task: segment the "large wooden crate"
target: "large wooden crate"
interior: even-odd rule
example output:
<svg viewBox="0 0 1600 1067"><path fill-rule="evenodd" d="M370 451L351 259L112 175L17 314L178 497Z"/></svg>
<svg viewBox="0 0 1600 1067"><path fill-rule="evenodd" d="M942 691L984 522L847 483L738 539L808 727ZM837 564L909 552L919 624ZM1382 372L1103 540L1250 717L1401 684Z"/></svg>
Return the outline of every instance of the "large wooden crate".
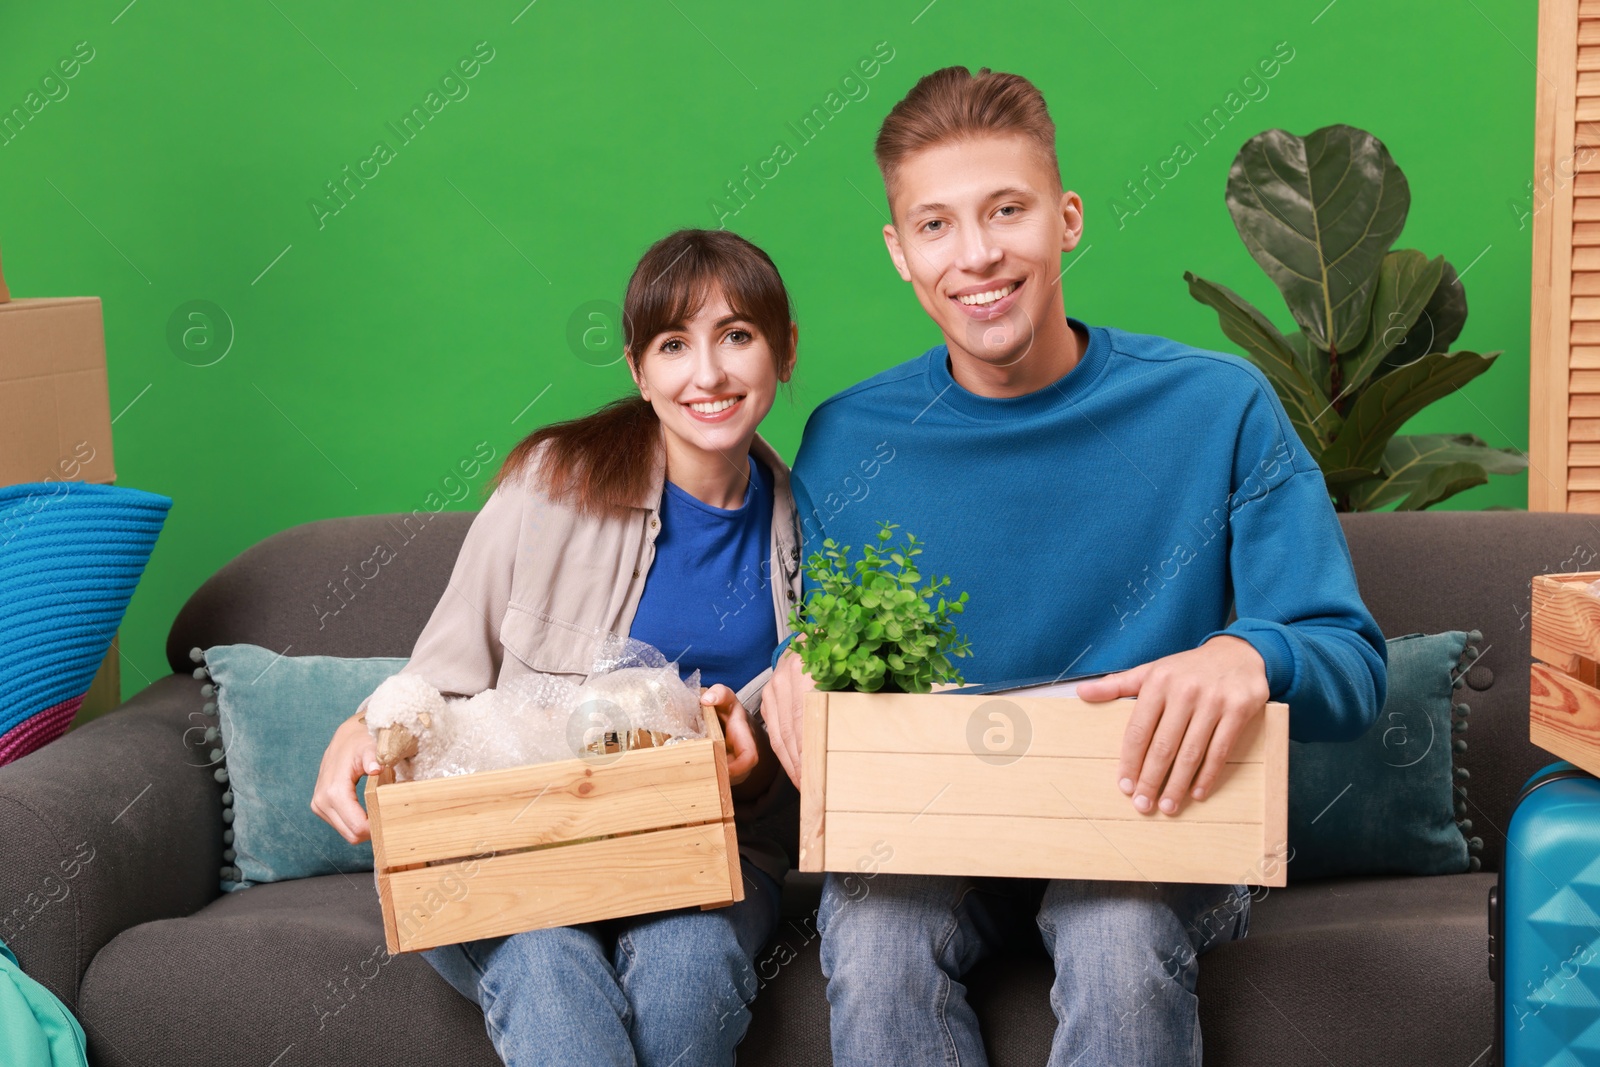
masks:
<svg viewBox="0 0 1600 1067"><path fill-rule="evenodd" d="M692 906L719 907L744 899L723 738L715 711L705 709L707 737L666 746L446 778L396 783L391 769L368 781L365 793L388 950L393 954L488 937Z"/></svg>
<svg viewBox="0 0 1600 1067"><path fill-rule="evenodd" d="M1532 584L1531 625L1530 729L1530 742L1557 756L1600 776L1600 693L1597 663L1600 659L1600 599L1585 587L1600 578L1600 572L1533 576Z"/></svg>
<svg viewBox="0 0 1600 1067"><path fill-rule="evenodd" d="M1204 801L1187 800L1176 816L1138 813L1115 781L1121 742L1135 703L1131 700L1094 703L1076 698L995 695L815 693L806 696L800 868L807 871L872 871L954 875L1068 878L1282 886L1286 884L1288 747L1288 706L1274 701L1237 741L1214 791Z"/></svg>

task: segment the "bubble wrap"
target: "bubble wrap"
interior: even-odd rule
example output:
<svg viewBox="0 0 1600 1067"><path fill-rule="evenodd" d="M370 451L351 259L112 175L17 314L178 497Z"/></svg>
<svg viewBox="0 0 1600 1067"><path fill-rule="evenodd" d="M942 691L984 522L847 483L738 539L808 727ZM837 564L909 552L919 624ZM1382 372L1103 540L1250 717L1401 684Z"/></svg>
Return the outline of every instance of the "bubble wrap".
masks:
<svg viewBox="0 0 1600 1067"><path fill-rule="evenodd" d="M471 697L443 698L420 691L418 685L432 689L415 676L396 676L381 685L368 702L367 722L374 735L384 725L403 725L419 739L417 755L394 765L397 782L450 776L573 758L610 734L625 736L632 730L651 730L674 740L705 737L698 672L683 680L676 665L649 644L610 635L603 640L589 678L581 685L561 676L533 673ZM424 709L429 713L425 725L416 712Z"/></svg>

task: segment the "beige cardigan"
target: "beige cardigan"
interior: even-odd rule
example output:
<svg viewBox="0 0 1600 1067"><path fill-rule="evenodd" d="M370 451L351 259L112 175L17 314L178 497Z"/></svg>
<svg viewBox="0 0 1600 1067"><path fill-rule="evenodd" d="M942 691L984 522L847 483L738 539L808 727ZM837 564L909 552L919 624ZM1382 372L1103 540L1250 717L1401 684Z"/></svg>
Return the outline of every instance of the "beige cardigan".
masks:
<svg viewBox="0 0 1600 1067"><path fill-rule="evenodd" d="M589 673L601 640L608 634L628 635L653 561L665 480L664 451L657 451L649 488L621 514L588 516L540 491L530 476L538 458L532 456L521 477L498 486L469 527L448 584L401 673L418 675L446 695L471 696L532 672L566 675L581 682ZM734 804L741 854L780 881L797 846L798 797L787 775L779 772L763 797ZM780 642L789 635L788 614L801 594L798 532L788 466L758 434L750 450L773 473L774 503L769 555L771 599ZM769 668L746 685L738 696L758 724L760 695L771 673ZM732 581L707 582L707 608L728 597Z"/></svg>

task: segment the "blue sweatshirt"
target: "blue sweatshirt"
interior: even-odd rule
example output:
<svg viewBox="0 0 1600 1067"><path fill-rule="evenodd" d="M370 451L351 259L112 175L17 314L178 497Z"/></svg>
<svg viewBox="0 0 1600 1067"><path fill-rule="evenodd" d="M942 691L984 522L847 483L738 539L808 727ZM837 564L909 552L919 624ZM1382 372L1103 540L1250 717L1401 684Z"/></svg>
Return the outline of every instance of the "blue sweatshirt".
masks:
<svg viewBox="0 0 1600 1067"><path fill-rule="evenodd" d="M793 470L793 487L808 556L826 537L852 547L854 560L886 520L926 543L918 568L925 577L951 576L946 594L971 597L956 626L970 641L972 655L955 663L970 682L1122 670L1199 645L1220 632L1246 639L1263 657L1271 698L1290 705L1290 736L1297 741L1357 739L1376 721L1386 693L1386 647L1380 630L1360 599L1346 542L1320 473L1264 375L1242 357L1202 350L1167 339L1067 319L1088 343L1079 364L1052 385L1021 397L994 399L976 395L953 381L944 344L824 401L810 416Z"/></svg>

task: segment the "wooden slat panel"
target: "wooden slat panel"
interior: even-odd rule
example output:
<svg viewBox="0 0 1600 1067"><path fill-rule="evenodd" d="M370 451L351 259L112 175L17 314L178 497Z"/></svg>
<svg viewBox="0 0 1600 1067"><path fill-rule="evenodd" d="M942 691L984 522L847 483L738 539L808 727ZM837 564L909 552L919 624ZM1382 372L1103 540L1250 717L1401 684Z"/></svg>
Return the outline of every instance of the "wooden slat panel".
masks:
<svg viewBox="0 0 1600 1067"><path fill-rule="evenodd" d="M1595 774L1600 774L1600 691L1575 679L1561 674L1540 662L1531 665L1530 690L1530 740L1536 745Z"/></svg>
<svg viewBox="0 0 1600 1067"><path fill-rule="evenodd" d="M1578 26L1577 42L1580 48L1584 46L1600 44L1600 20L1590 19L1580 19Z"/></svg>
<svg viewBox="0 0 1600 1067"><path fill-rule="evenodd" d="M1573 181L1573 190L1575 195L1581 197L1591 197L1600 196L1600 173L1595 174L1577 174Z"/></svg>
<svg viewBox="0 0 1600 1067"><path fill-rule="evenodd" d="M1574 370L1570 372L1569 391L1574 394L1589 394L1600 393L1600 371L1590 370Z"/></svg>
<svg viewBox="0 0 1600 1067"><path fill-rule="evenodd" d="M1571 270L1575 272L1600 270L1600 248L1573 248L1571 255Z"/></svg>
<svg viewBox="0 0 1600 1067"><path fill-rule="evenodd" d="M1570 335L1569 340L1572 345L1593 345L1600 344L1600 325L1584 322L1570 324Z"/></svg>
<svg viewBox="0 0 1600 1067"><path fill-rule="evenodd" d="M1600 467L1600 442L1569 442L1568 448L1569 462L1575 466L1589 466Z"/></svg>
<svg viewBox="0 0 1600 1067"><path fill-rule="evenodd" d="M1261 823L1189 823L1167 816L1139 816L1130 810L1130 818L1111 820L1052 818L1005 818L943 814L915 816L829 811L826 844L828 869L853 871L861 858L889 855L876 865L880 872L926 874L983 874L1001 877L1056 878L1225 884L1275 884L1262 873L1270 851L1263 848ZM1280 880L1285 867L1275 864Z"/></svg>
<svg viewBox="0 0 1600 1067"><path fill-rule="evenodd" d="M1580 0L1578 11L1578 18L1585 18L1600 19L1600 0Z"/></svg>
<svg viewBox="0 0 1600 1067"><path fill-rule="evenodd" d="M1572 292L1574 296L1587 295L1600 295L1600 272L1577 272L1572 275ZM1600 222L1596 224L1589 224L1600 226Z"/></svg>
<svg viewBox="0 0 1600 1067"><path fill-rule="evenodd" d="M1573 200L1573 219L1579 221L1595 221L1600 220L1600 197L1580 196Z"/></svg>
<svg viewBox="0 0 1600 1067"><path fill-rule="evenodd" d="M1589 394L1568 395L1568 415L1575 418L1600 418L1600 396ZM1534 470L1542 469L1536 462L1532 464ZM1565 445L1563 442L1562 452L1564 456Z"/></svg>
<svg viewBox="0 0 1600 1067"><path fill-rule="evenodd" d="M1136 814L1128 797L1115 787L1117 757L1043 756L1030 752L1027 757L1006 763L986 762L969 753L940 755L835 751L828 756L827 817L838 811L1016 816L1050 815L1065 818L1114 819ZM1263 763L1229 764L1225 787L1203 802L1187 801L1175 818L1203 822L1247 822L1260 820Z"/></svg>
<svg viewBox="0 0 1600 1067"><path fill-rule="evenodd" d="M1577 96L1582 97L1589 97L1600 96L1600 70L1591 72L1580 72L1577 81Z"/></svg>
<svg viewBox="0 0 1600 1067"><path fill-rule="evenodd" d="M1600 297L1574 297L1571 303L1571 315L1573 321L1600 321ZM1600 252L1600 248L1594 251Z"/></svg>
<svg viewBox="0 0 1600 1067"><path fill-rule="evenodd" d="M819 872L824 870L823 840L825 829L826 770L828 755L828 712L830 697L826 692L812 692L805 695L803 711L804 717L801 780L801 821L799 841L799 866L802 871Z"/></svg>
<svg viewBox="0 0 1600 1067"><path fill-rule="evenodd" d="M625 753L610 762L579 759L453 777L391 784L379 788L384 827L381 855L375 841L375 862L379 869L498 850L519 848L662 827L721 820L723 812L712 741L701 740Z"/></svg>
<svg viewBox="0 0 1600 1067"><path fill-rule="evenodd" d="M1569 466L1567 472L1567 486L1573 490L1600 490L1600 467Z"/></svg>
<svg viewBox="0 0 1600 1067"><path fill-rule="evenodd" d="M1600 47L1594 46L1587 46L1579 48L1576 68L1580 71L1589 71L1600 70Z"/></svg>
<svg viewBox="0 0 1600 1067"><path fill-rule="evenodd" d="M1572 346L1569 365L1574 369L1600 369L1600 346Z"/></svg>
<svg viewBox="0 0 1600 1067"><path fill-rule="evenodd" d="M1569 442L1600 441L1600 419L1570 419L1569 424Z"/></svg>
<svg viewBox="0 0 1600 1067"><path fill-rule="evenodd" d="M1574 226L1573 243L1579 246L1591 246L1600 244L1600 222L1593 222L1589 223L1579 223Z"/></svg>
<svg viewBox="0 0 1600 1067"><path fill-rule="evenodd" d="M411 951L475 939L643 913L730 901L728 838L721 822L703 826L676 828L378 875L381 886L394 908L397 942L389 951Z"/></svg>
<svg viewBox="0 0 1600 1067"><path fill-rule="evenodd" d="M1600 514L1600 492L1568 492L1567 511L1574 513Z"/></svg>
<svg viewBox="0 0 1600 1067"><path fill-rule="evenodd" d="M964 695L866 694L837 692L828 694L828 751L943 753L972 757L983 753L969 736L969 727L977 715L980 739L988 728L1028 730L1031 736L1026 753L1053 756L1117 755L1134 705L1132 698L1096 703L1076 698L993 695ZM1230 753L1230 762L1262 762L1262 737L1259 717L1236 741Z"/></svg>

